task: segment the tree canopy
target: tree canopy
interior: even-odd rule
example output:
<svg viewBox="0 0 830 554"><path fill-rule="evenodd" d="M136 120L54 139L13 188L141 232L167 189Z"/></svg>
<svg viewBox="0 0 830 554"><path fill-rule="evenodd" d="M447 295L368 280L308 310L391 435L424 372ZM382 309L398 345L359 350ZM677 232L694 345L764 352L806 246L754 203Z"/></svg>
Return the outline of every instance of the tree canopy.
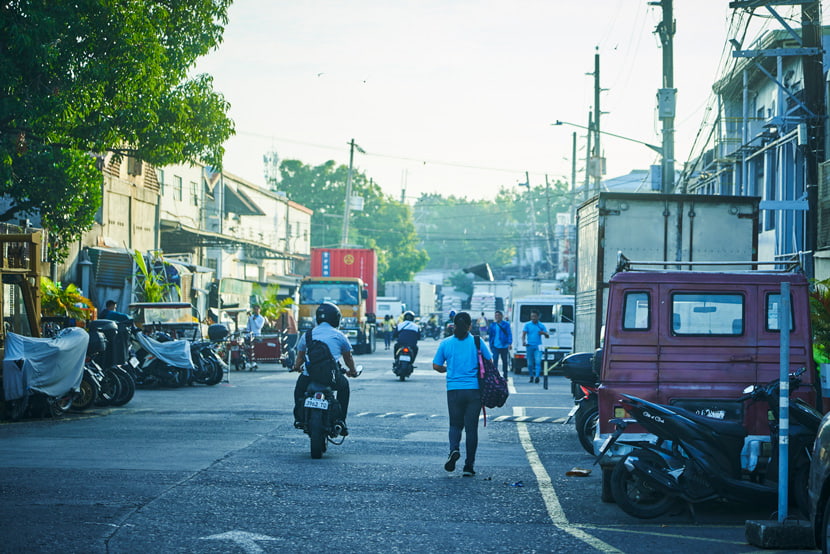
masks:
<svg viewBox="0 0 830 554"><path fill-rule="evenodd" d="M21 0L0 4L0 148L0 194L11 198L11 207L0 215L0 222L36 212L49 232L59 259L66 252L66 245L90 228L101 201L101 172L97 170L95 156L108 152L136 158L160 166L195 160L221 168L224 141L233 134L233 125L226 115L229 106L222 95L214 91L210 75L187 75L197 59L220 44L231 0L146 0L43 2Z"/></svg>
<svg viewBox="0 0 830 554"><path fill-rule="evenodd" d="M418 241L411 207L384 194L379 186L359 171L352 170L352 195L363 197L364 207L362 211L353 211L350 218L348 243L375 249L378 255L379 282L396 280L408 281L426 265L428 258L425 250L417 248ZM329 161L317 166L307 165L298 160L283 160L280 165L281 181L272 187L284 192L293 200L313 210L311 239L313 247L328 247L339 246L341 242L348 167Z"/></svg>

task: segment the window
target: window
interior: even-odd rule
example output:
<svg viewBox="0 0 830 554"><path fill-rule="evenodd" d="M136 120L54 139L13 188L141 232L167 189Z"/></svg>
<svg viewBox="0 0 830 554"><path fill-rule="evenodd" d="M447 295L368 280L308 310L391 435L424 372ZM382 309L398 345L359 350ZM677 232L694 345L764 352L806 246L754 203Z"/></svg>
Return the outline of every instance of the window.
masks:
<svg viewBox="0 0 830 554"><path fill-rule="evenodd" d="M543 323L551 323L555 321L554 305L550 304L533 304L531 305L522 305L520 308L519 321L523 323L531 320L531 311L537 311L539 314L539 321Z"/></svg>
<svg viewBox="0 0 830 554"><path fill-rule="evenodd" d="M157 179L159 186L160 190L160 194L164 195L164 171L161 169L156 169Z"/></svg>
<svg viewBox="0 0 830 554"><path fill-rule="evenodd" d="M183 187L182 178L179 176L174 176L174 199L180 201L183 199Z"/></svg>
<svg viewBox="0 0 830 554"><path fill-rule="evenodd" d="M190 184L192 203L195 207L199 205L199 192L197 183L191 180Z"/></svg>
<svg viewBox="0 0 830 554"><path fill-rule="evenodd" d="M562 323L574 323L574 306L569 304L564 304L560 306L561 310L560 314Z"/></svg>
<svg viewBox="0 0 830 554"><path fill-rule="evenodd" d="M644 330L649 329L650 325L649 296L647 292L629 292L625 294L623 314L623 329L628 330Z"/></svg>
<svg viewBox="0 0 830 554"><path fill-rule="evenodd" d="M712 335L735 336L744 334L744 297L739 294L707 293L681 293L672 295L672 335Z"/></svg>
<svg viewBox="0 0 830 554"><path fill-rule="evenodd" d="M780 331L779 317L780 293L768 293L766 296L766 311L767 315L766 322L766 331ZM790 299L790 330L794 330L794 317L793 313L792 296Z"/></svg>

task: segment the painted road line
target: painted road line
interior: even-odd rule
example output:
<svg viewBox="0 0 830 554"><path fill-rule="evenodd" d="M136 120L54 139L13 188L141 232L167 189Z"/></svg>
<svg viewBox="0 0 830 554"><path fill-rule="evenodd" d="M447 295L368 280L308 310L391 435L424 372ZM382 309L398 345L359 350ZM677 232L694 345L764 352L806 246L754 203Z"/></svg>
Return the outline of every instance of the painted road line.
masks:
<svg viewBox="0 0 830 554"><path fill-rule="evenodd" d="M549 517L556 527L602 552L621 552L621 551L576 527L570 524L565 515L557 496L550 477L541 461L532 441L526 424L519 422L517 426L521 444L525 451L529 463L535 475L539 489L546 507ZM513 409L517 416L523 416L524 409Z"/></svg>

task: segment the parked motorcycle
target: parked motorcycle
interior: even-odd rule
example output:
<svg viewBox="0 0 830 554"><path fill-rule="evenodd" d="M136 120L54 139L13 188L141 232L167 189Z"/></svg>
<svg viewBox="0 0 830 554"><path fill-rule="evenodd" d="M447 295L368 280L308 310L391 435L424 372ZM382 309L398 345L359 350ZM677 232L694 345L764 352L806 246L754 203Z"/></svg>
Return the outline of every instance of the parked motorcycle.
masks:
<svg viewBox="0 0 830 554"><path fill-rule="evenodd" d="M312 459L320 459L327 449L327 443L338 445L342 444L345 439L343 432L341 407L337 399L334 388L311 381L305 390L305 399L303 404L302 427L303 432L309 436L310 442L310 453ZM362 373L363 366L357 366L357 377Z"/></svg>
<svg viewBox="0 0 830 554"><path fill-rule="evenodd" d="M561 371L565 377L571 380L571 389L575 404L567 416L569 420L573 418L578 439L584 450L594 456L593 440L596 430L599 416L598 399L599 376L596 366L595 353L575 353L560 359L552 369Z"/></svg>
<svg viewBox="0 0 830 554"><path fill-rule="evenodd" d="M139 329L134 327L131 332L134 354L130 359L130 363L137 386L165 386L180 387L189 383L194 367L191 354L190 341L184 339L173 340L165 333L158 331L153 333L153 337L146 335Z"/></svg>
<svg viewBox="0 0 830 554"><path fill-rule="evenodd" d="M682 502L693 504L715 499L723 499L751 503L773 503L777 497L777 446L779 381L775 380L764 386L748 386L740 401L764 401L769 403L772 450L770 458L763 455L760 440L747 440L747 431L741 423L702 416L676 406L662 405L623 394L622 405L633 419L615 419L616 430L603 446L597 460L601 459L614 443L620 440L627 425L635 422L657 437L657 443L639 443L615 465L610 477L610 488L615 501L623 511L635 517L646 519L657 517L674 509ZM808 513L807 490L811 450L822 415L801 399L795 399L790 405L789 448L788 452L790 497L802 512ZM796 390L802 369L790 376L790 391Z"/></svg>
<svg viewBox="0 0 830 554"><path fill-rule="evenodd" d="M398 377L400 381L403 381L413 373L415 353L410 346L401 346L396 349L394 356L393 371Z"/></svg>
<svg viewBox="0 0 830 554"><path fill-rule="evenodd" d="M229 364L236 371L254 371L257 367L254 350L254 338L250 332L237 331L232 334L230 338L230 359Z"/></svg>
<svg viewBox="0 0 830 554"><path fill-rule="evenodd" d="M216 343L209 340L198 340L190 342L191 355L194 365L194 369L190 377L191 383L195 382L212 386L218 384L223 378L225 371L225 364L219 357L216 350Z"/></svg>
<svg viewBox="0 0 830 554"><path fill-rule="evenodd" d="M94 403L98 405L104 405L123 406L133 398L135 391L135 382L126 364L128 339L129 335L129 323L125 322L119 326L118 322L104 319L89 322L87 327L90 335L91 350L89 354L90 358L87 364L90 372L96 375L100 384L100 388L98 396Z"/></svg>

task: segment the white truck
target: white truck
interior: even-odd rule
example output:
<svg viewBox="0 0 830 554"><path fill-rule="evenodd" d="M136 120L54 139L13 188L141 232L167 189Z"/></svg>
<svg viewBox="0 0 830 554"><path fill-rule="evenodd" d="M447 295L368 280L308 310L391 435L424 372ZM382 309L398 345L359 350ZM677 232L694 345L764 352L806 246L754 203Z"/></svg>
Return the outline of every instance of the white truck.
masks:
<svg viewBox="0 0 830 554"><path fill-rule="evenodd" d="M599 347L607 304L608 282L616 270L619 252L634 261L666 261L665 265L656 269L672 270L688 268L681 261L726 262L740 260L758 260L759 197L602 192L577 207L577 264L574 345L575 352L592 352ZM723 266L724 272L735 268L731 266Z"/></svg>
<svg viewBox="0 0 830 554"><path fill-rule="evenodd" d="M417 316L426 316L436 311L436 286L428 283L415 281L387 281L385 284L385 293L390 296L396 297L406 305L406 309L412 311Z"/></svg>
<svg viewBox="0 0 830 554"><path fill-rule="evenodd" d="M376 319L379 325L381 324L386 315L390 315L393 319L397 320L400 315L405 311L405 304L396 297L378 297L376 300Z"/></svg>
<svg viewBox="0 0 830 554"><path fill-rule="evenodd" d="M542 337L542 345L540 349L543 353L543 359L551 363L560 359L573 352L574 338L574 295L537 295L518 298L513 301L511 313L512 350L512 365L514 373L520 374L522 369L527 366L526 349L522 344L522 331L525 324L531 320L531 311L535 310L539 312L539 320L548 330L549 338Z"/></svg>

